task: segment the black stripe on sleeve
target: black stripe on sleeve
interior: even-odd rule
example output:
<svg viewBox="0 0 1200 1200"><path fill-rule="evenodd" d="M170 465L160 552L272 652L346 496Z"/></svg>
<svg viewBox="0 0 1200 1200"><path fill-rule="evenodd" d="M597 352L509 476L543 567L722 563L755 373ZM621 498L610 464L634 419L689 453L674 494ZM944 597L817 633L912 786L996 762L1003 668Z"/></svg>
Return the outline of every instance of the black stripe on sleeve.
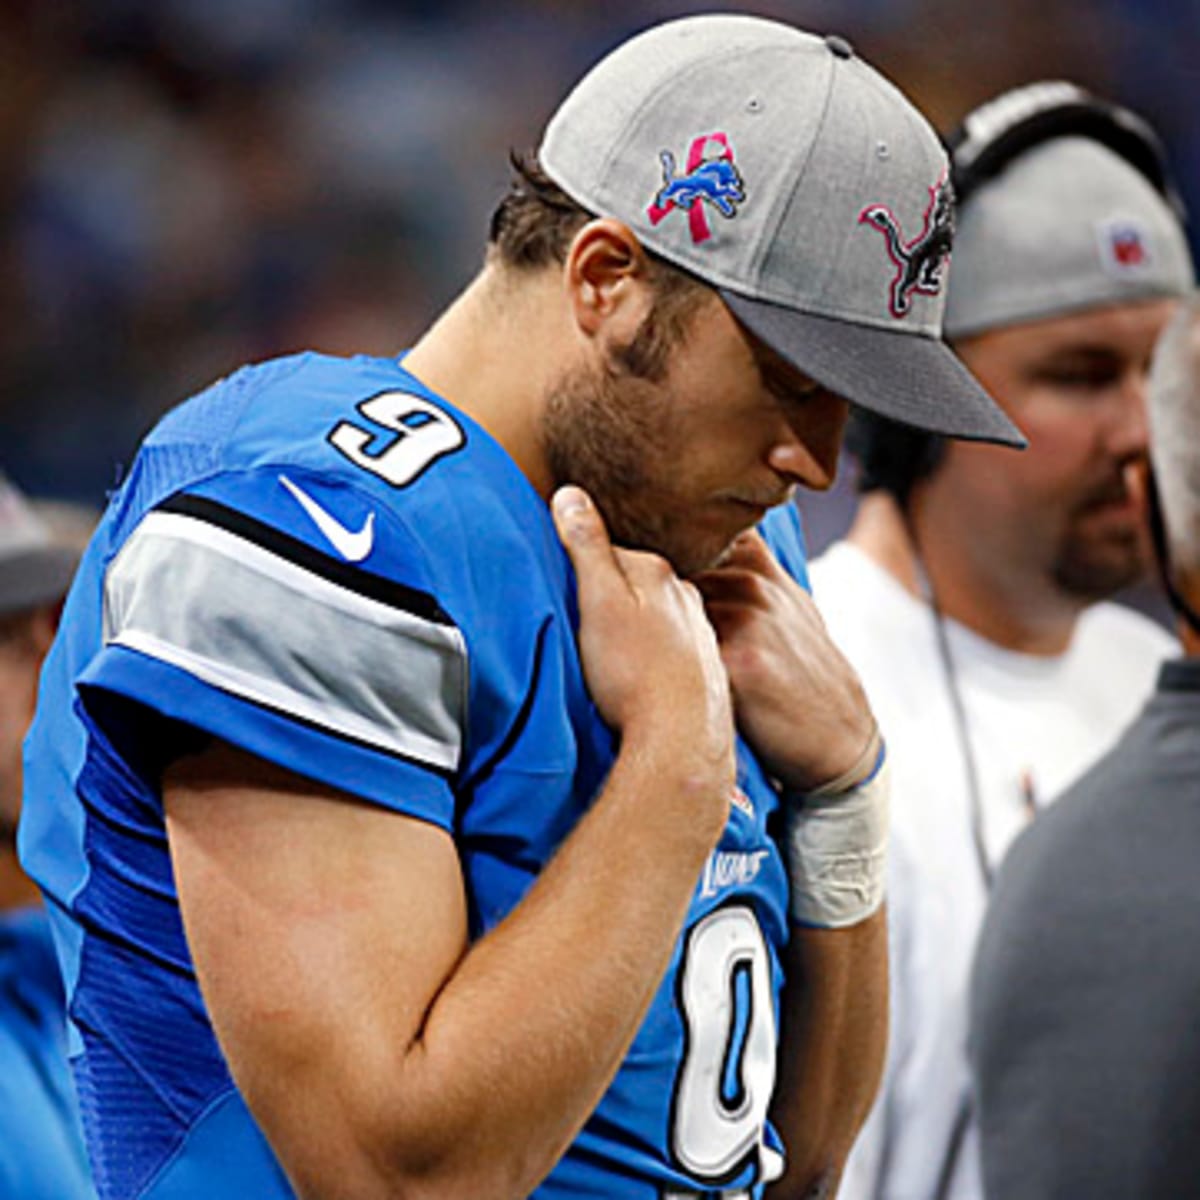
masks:
<svg viewBox="0 0 1200 1200"><path fill-rule="evenodd" d="M239 701L280 717L289 722L312 730L332 739L404 762L449 780L455 777L458 768L448 768L419 757L346 732L278 706L270 704L258 697L251 697L237 693L227 693L235 696ZM293 764L280 763L294 771L304 772Z"/></svg>
<svg viewBox="0 0 1200 1200"><path fill-rule="evenodd" d="M178 493L159 505L155 511L184 515L223 529L255 544L275 555L350 591L437 624L453 626L453 621L432 595L326 555L294 537L210 498Z"/></svg>

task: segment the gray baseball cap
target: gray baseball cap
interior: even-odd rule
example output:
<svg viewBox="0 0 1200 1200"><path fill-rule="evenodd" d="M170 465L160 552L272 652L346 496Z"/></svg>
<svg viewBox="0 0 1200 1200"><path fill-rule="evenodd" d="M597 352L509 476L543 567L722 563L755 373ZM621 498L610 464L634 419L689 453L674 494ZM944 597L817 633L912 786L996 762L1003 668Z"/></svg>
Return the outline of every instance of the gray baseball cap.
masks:
<svg viewBox="0 0 1200 1200"><path fill-rule="evenodd" d="M955 242L954 269L948 292L945 325L946 335L958 338L1000 327L1120 304L1188 295L1194 286L1193 264L1181 224L1166 200L1140 171L1113 150L1088 137L1065 136L1042 143L1014 159L996 177L981 185L961 208Z"/></svg>
<svg viewBox="0 0 1200 1200"><path fill-rule="evenodd" d="M54 537L48 525L40 519L29 502L6 477L0 474L0 615L7 615L57 601L66 593L80 556L78 548L63 543Z"/></svg>
<svg viewBox="0 0 1200 1200"><path fill-rule="evenodd" d="M769 20L741 15L706 15L670 21L632 38L595 66L565 99L548 124L538 154L547 174L586 211L622 220L648 249L713 285L741 323L809 377L861 407L916 427L945 435L1024 446L1024 437L941 339L944 287L953 221L947 158L934 131L907 99L838 37L817 37Z"/></svg>

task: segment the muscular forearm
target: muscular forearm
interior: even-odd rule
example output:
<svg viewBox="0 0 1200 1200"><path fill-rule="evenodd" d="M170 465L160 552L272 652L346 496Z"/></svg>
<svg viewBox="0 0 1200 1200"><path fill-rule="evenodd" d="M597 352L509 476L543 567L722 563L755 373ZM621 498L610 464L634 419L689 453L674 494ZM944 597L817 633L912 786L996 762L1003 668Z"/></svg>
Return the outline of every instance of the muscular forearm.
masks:
<svg viewBox="0 0 1200 1200"><path fill-rule="evenodd" d="M468 897L458 848L446 830L350 801L282 772L250 784L266 767L235 751L227 763L211 755L201 772L175 773L163 789L180 897L198 976L236 1080L303 1197L522 1198L550 1171L613 1077L664 975L704 861L724 829L736 770L730 685L699 595L656 556L614 549L587 494L568 488L555 494L554 516L577 574L579 610L578 646L592 701L622 746L602 792L510 915L473 946L466 943ZM532 828L553 826L533 779L526 799Z"/></svg>
<svg viewBox="0 0 1200 1200"><path fill-rule="evenodd" d="M548 1172L600 1098L640 1024L668 962L702 864L724 825L728 783L710 764L683 778L676 764L691 761L683 744L629 741L600 796L513 914L476 945L465 947L462 914L454 935L412 932L439 925L462 899L455 852L444 834L428 826L363 808L286 776L290 790L200 787L175 779L166 790L181 896L204 993L236 1080L301 1195L308 1197L524 1197ZM214 869L234 846L242 870ZM407 868L421 877L424 887L394 882ZM380 847L397 824L406 830L404 842ZM245 779L247 757L235 754L232 769ZM322 833L306 848L305 824Z"/></svg>
<svg viewBox="0 0 1200 1200"><path fill-rule="evenodd" d="M778 1083L772 1114L786 1146L788 1171L770 1192L772 1200L800 1200L833 1195L846 1156L873 1100L882 1069L887 1033L887 966L885 914L883 910L856 925L840 930L794 929L788 952Z"/></svg>
<svg viewBox="0 0 1200 1200"><path fill-rule="evenodd" d="M666 969L702 865L720 832L707 782L678 783L649 757L622 756L601 798L513 915L469 953L435 1004L425 1029L406 1107L421 1112L429 1141L443 1141L444 1167L464 1196L525 1195L549 1171L599 1100L626 1053Z"/></svg>

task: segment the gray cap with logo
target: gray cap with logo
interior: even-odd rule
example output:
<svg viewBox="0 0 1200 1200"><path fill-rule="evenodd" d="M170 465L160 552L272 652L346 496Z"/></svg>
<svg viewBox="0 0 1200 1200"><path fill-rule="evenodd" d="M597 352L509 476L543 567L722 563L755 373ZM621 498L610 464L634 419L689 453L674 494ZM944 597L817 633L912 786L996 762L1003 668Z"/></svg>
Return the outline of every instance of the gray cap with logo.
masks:
<svg viewBox="0 0 1200 1200"><path fill-rule="evenodd" d="M629 40L591 70L564 101L548 124L538 155L548 175L588 212L623 220L649 249L714 286L744 325L809 377L866 409L931 432L1023 446L1024 438L942 340L941 329L953 217L946 156L932 128L904 96L838 38L820 38L772 21L740 15L709 15L670 21Z"/></svg>
<svg viewBox="0 0 1200 1200"><path fill-rule="evenodd" d="M1164 195L1132 163L1103 142L1087 136L1069 135L1049 139L1014 157L1000 172L979 186L960 208L945 319L945 334L958 338L1005 326L1061 316L1107 306L1188 295L1194 286L1193 265L1181 222ZM1070 83L1053 81L1024 86L999 96L968 115L962 126L967 136L983 145L995 128L1038 107L1087 102L1090 94Z"/></svg>
<svg viewBox="0 0 1200 1200"><path fill-rule="evenodd" d="M79 558L79 549L56 539L48 525L38 517L28 500L0 473L0 617L58 601L66 593Z"/></svg>

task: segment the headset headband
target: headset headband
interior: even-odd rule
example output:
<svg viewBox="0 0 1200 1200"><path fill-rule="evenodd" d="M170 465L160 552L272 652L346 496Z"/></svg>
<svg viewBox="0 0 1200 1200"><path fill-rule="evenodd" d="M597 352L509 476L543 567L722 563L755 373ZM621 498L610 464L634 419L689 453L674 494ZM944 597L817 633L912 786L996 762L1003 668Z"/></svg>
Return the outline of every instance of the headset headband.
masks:
<svg viewBox="0 0 1200 1200"><path fill-rule="evenodd" d="M1060 137L1079 136L1101 143L1131 165L1155 188L1181 223L1186 222L1186 208L1171 175L1162 141L1144 119L1127 108L1099 99L1068 81L1036 83L1010 91L972 111L946 140L952 163L951 178L959 206L976 190L1001 172L1007 165L1036 146Z"/></svg>
<svg viewBox="0 0 1200 1200"><path fill-rule="evenodd" d="M951 161L951 180L960 210L976 190L1002 172L1009 164L1038 146L1061 137L1082 136L1109 149L1138 172L1164 201L1182 226L1187 212L1170 174L1162 142L1146 120L1124 107L1104 101L1067 81L1044 81L1010 90L972 110L945 140ZM860 463L859 491L887 490L904 506L914 485L934 472L941 458L945 442L936 436L899 428L893 423L856 410L847 431L846 446Z"/></svg>

